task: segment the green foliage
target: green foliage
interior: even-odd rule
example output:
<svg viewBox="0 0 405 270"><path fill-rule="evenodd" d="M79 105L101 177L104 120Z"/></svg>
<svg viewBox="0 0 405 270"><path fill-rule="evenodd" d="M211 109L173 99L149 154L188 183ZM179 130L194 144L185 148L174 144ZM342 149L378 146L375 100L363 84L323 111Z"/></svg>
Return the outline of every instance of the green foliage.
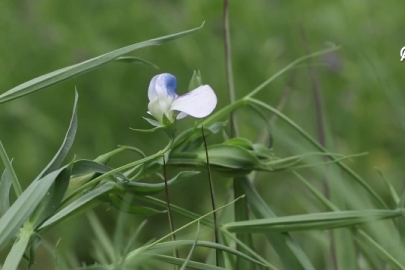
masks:
<svg viewBox="0 0 405 270"><path fill-rule="evenodd" d="M25 18L14 18L23 4L2 2L0 26L8 26L12 33L7 44L0 43L5 58L8 67L0 65L3 77L0 87L7 89L0 96L3 128L0 155L4 168L0 182L0 264L3 269L41 269L54 267L49 263L55 255L55 267L61 269L163 269L174 266L178 269L336 269L405 269L404 192L398 192L401 177L396 177L402 155L402 136L392 130L404 127L402 119L395 124L382 95L386 96L399 120L403 114L400 89L402 79L378 52L392 50L379 31L371 35L367 27L397 29L393 22L400 17L399 6L394 9L372 2L370 9L390 11L393 20L379 24L380 14L370 19L358 1L342 4L328 2L311 7L311 16L306 15L304 6L298 3L281 4L270 8L267 3L231 4L231 19L234 72L223 73L222 36L214 33L224 25L218 24L222 2L179 1L171 3L159 1L58 3L45 2L20 9ZM219 96L218 110L206 118L192 123L186 120L172 122L164 118L163 125L146 117L147 84L158 68L191 79L188 85L179 85L179 93L194 89L203 84L210 84ZM44 166L62 130L63 116L73 95L61 88L76 89L70 123L61 145L49 163ZM318 140L311 133L316 119L312 114L312 96L303 89L315 88L322 85L325 108L316 108L315 114L324 116L324 123L316 122ZM217 209L208 209L207 170L217 189ZM153 39L149 37L200 24L206 18L207 25ZM333 45L311 52L308 42L318 49L328 38L337 40L342 46ZM291 15L298 15L301 35L292 34ZM132 18L136 23L133 30L128 22L116 24L120 18ZM117 92L133 84L135 77L137 91ZM21 22L32 24L32 33L24 32ZM379 181L371 171L373 166L381 167ZM227 106L225 96L242 96ZM169 232L166 212L176 222ZM156 46L189 35L174 45ZM213 212L219 216L219 229L212 221ZM364 22L360 36L352 27ZM230 195L229 177L233 179L233 201ZM65 36L75 24L74 38ZM303 91L278 91L284 88L299 88ZM352 153L373 150L369 156ZM68 47L85 48L83 54ZM32 176L39 166L43 167L37 177ZM224 36L229 39L230 33L226 26ZM320 130L326 133L326 140L321 139ZM275 90L264 93L270 84ZM220 238L213 240L215 228ZM85 213L89 222L80 219ZM77 91L82 91L79 104ZM36 93L47 88L53 91ZM78 127L78 118L85 120Z"/></svg>

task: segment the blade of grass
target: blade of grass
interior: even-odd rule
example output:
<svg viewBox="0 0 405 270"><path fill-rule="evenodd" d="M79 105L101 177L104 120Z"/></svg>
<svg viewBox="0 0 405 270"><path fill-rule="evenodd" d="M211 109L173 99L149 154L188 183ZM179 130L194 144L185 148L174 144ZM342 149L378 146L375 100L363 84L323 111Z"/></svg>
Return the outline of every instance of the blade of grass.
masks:
<svg viewBox="0 0 405 270"><path fill-rule="evenodd" d="M78 94L76 89L75 93L75 97L72 115L70 123L66 134L63 142L61 146L58 151L50 162L43 170L38 176L37 179L41 178L45 175L59 168L62 163L66 157L74 141L77 129L77 110Z"/></svg>
<svg viewBox="0 0 405 270"><path fill-rule="evenodd" d="M304 252L300 247L297 242L295 242L291 235L287 233L279 234L281 233L265 233L268 240L272 245L278 254L286 268L287 269L293 269L297 270L301 269L310 270L315 270L315 269L311 262ZM253 187L252 183L248 182L242 182L242 185L248 200L249 205L251 210L256 217L261 219L266 218L272 218L277 216L273 212L263 200L257 192Z"/></svg>
<svg viewBox="0 0 405 270"><path fill-rule="evenodd" d="M93 232L95 235L98 241L97 242L99 247L104 250L104 253L108 256L107 260L111 261L115 261L116 259L114 250L114 246L110 238L105 230L102 225L100 221L97 217L94 212L90 211L87 213L87 217Z"/></svg>
<svg viewBox="0 0 405 270"><path fill-rule="evenodd" d="M186 267L190 261L192 255L197 244L199 236L200 230L200 222L197 222L197 231L195 239L193 244L189 252L189 253L180 269L181 270L185 270L186 268Z"/></svg>
<svg viewBox="0 0 405 270"><path fill-rule="evenodd" d="M321 151L326 153L328 151L323 147L305 131L298 125L289 118L282 113L272 107L271 106L260 101L252 98L248 98L248 101L260 106L263 108L268 110L272 112L292 127L309 142L315 147ZM388 207L382 199L361 176L360 176L345 164L339 161L336 161L336 164L348 174L357 182L374 198L376 202L378 202L380 206L387 209ZM333 161L337 160L335 157L328 155L329 158Z"/></svg>
<svg viewBox="0 0 405 270"><path fill-rule="evenodd" d="M370 252L385 260L392 265L399 266L399 269L405 269L405 267L389 252L377 242L367 233L363 230L359 229L355 230L355 235L357 240L359 234L363 238L359 240L366 240L364 241ZM328 199L324 197L322 193L320 192L301 176L302 177L298 177L305 182L309 189L315 196L319 200L324 204L327 209L334 211L339 211L339 208L333 204ZM381 233L381 230L376 233Z"/></svg>
<svg viewBox="0 0 405 270"><path fill-rule="evenodd" d="M254 263L262 266L266 266L267 265L264 261L259 258L260 259L255 259L244 253L238 251L232 248L227 245L219 244L213 242L205 241L201 241L199 240L196 245L196 246L200 247L204 247L212 249L218 249L228 254L243 258L248 260ZM163 251L173 249L174 246L179 247L190 246L194 245L195 240L177 240L175 241L174 241L159 243L148 249L148 250L152 251L158 251L162 250ZM253 256L257 256L256 252Z"/></svg>
<svg viewBox="0 0 405 270"><path fill-rule="evenodd" d="M235 222L231 222L223 225L223 228L231 232L252 233L275 232L284 232L302 230L321 230L355 226L378 220L395 218L402 215L404 209L386 210L376 210L356 210L340 211L315 213L282 217L277 217L255 220L251 220Z"/></svg>
<svg viewBox="0 0 405 270"><path fill-rule="evenodd" d="M0 216L3 216L7 211L10 207L10 190L12 185L12 181L7 170L8 169L5 169L2 175L0 182Z"/></svg>
<svg viewBox="0 0 405 270"><path fill-rule="evenodd" d="M11 162L1 141L0 139L0 156L5 167L10 177L16 196L19 197L22 193L22 189L16 174L12 166Z"/></svg>
<svg viewBox="0 0 405 270"><path fill-rule="evenodd" d="M90 71L117 59L119 57L127 54L135 50L146 47L159 45L165 42L179 38L183 36L191 34L201 29L203 26L202 24L200 27L177 33L130 45L93 58L80 63L57 70L33 79L15 87L0 95L0 103L2 103L24 96L69 79Z"/></svg>
<svg viewBox="0 0 405 270"><path fill-rule="evenodd" d="M28 222L21 230L21 231L17 239L14 243L11 250L8 254L4 263L3 268L4 269L10 270L14 270L18 269L18 266L23 256L25 251L28 246L31 236L34 232L32 227Z"/></svg>
<svg viewBox="0 0 405 270"><path fill-rule="evenodd" d="M55 180L67 166L62 168L47 175L43 178L33 182L27 188L2 217L0 220L0 249L3 248L7 241L11 239L14 235L20 228L20 227L30 216L46 195L50 187L51 187Z"/></svg>
<svg viewBox="0 0 405 270"><path fill-rule="evenodd" d="M151 257L154 259L159 261L168 263L179 266L183 265L185 261L185 259L177 258L165 255L155 254L154 253ZM210 270L226 270L226 268L219 267L205 264L203 263L193 261L189 261L187 266L191 269Z"/></svg>

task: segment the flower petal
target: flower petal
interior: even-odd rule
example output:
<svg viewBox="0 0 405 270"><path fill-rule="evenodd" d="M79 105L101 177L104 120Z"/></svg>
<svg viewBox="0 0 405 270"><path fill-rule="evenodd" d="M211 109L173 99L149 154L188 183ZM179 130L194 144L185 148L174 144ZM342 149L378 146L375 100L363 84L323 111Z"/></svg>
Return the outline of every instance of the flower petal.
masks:
<svg viewBox="0 0 405 270"><path fill-rule="evenodd" d="M158 75L155 82L155 90L160 99L161 98L167 97L169 96L173 98L176 96L177 81L176 77L171 74L167 73L163 73L163 74Z"/></svg>
<svg viewBox="0 0 405 270"><path fill-rule="evenodd" d="M177 80L175 76L171 74L167 73L163 73L153 77L150 83L148 90L148 95L149 101L152 101L157 95L161 99L166 99L167 97L174 98L177 96L176 92L177 84Z"/></svg>
<svg viewBox="0 0 405 270"><path fill-rule="evenodd" d="M156 96L157 98L157 95L155 87L156 81L159 75L157 75L153 77L149 85L148 92L148 97L149 101L152 101Z"/></svg>
<svg viewBox="0 0 405 270"><path fill-rule="evenodd" d="M208 85L203 85L190 92L176 98L171 105L170 109L182 112L194 117L199 118L204 117L208 115L215 109L217 102L217 98L212 88ZM181 116L185 117L183 114Z"/></svg>
<svg viewBox="0 0 405 270"><path fill-rule="evenodd" d="M187 115L188 117L188 114L183 112L181 112L177 114L176 119L181 119L186 117Z"/></svg>

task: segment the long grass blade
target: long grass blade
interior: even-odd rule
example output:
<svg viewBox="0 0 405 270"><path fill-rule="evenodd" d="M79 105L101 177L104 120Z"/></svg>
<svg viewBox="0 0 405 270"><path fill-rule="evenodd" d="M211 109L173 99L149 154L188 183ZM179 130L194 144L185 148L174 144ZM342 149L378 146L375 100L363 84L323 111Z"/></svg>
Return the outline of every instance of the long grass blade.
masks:
<svg viewBox="0 0 405 270"><path fill-rule="evenodd" d="M95 69L108 63L135 50L151 46L159 45L165 42L179 38L183 36L191 34L201 29L203 25L196 28L181 32L161 37L138 43L133 44L107 53L93 58L80 63L57 70L33 79L15 87L0 95L0 103L2 103L27 95L43 89L50 86L64 81L90 71Z"/></svg>

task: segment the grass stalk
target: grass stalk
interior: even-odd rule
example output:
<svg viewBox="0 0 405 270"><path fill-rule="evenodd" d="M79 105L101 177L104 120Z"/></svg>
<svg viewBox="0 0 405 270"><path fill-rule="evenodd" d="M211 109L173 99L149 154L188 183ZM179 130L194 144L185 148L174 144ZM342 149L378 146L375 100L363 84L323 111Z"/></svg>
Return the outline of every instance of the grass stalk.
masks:
<svg viewBox="0 0 405 270"><path fill-rule="evenodd" d="M174 226L171 208L169 188L167 182L167 171L165 157L163 153L162 157L163 161L163 174L165 186L166 205L168 217L169 226L171 235L172 242L176 240L176 237L174 231ZM174 251L174 255L176 258L180 258L178 250L175 246ZM178 267L174 265L175 269L178 269Z"/></svg>
<svg viewBox="0 0 405 270"><path fill-rule="evenodd" d="M202 127L201 129L204 146L206 155L206 159L208 178L210 190L210 194L213 213L214 225L214 229L215 243L219 244L220 243L219 234L219 226L217 217L216 208L215 194L210 165L207 145L206 138L204 132L204 128ZM220 250L216 249L216 266L219 266L223 265L222 260L222 258Z"/></svg>

